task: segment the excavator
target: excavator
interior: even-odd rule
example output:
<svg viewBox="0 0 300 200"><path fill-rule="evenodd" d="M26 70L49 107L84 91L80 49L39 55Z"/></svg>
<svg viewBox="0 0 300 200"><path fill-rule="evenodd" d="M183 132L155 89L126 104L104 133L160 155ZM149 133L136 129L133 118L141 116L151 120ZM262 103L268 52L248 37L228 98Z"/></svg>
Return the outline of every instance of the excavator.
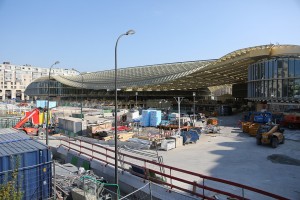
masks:
<svg viewBox="0 0 300 200"><path fill-rule="evenodd" d="M31 136L44 136L45 134L45 128L44 128L37 124L34 124L33 121L38 121L40 110L37 108L35 108L35 109L31 111L26 113L26 116L19 121L13 128L20 130L22 130L27 134Z"/></svg>

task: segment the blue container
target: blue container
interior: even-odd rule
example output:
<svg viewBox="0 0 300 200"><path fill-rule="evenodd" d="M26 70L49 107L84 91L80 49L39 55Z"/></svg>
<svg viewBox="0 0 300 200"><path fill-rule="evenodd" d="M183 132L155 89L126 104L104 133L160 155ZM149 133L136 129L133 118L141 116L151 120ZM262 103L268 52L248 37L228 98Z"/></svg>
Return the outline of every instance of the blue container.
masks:
<svg viewBox="0 0 300 200"><path fill-rule="evenodd" d="M199 130L197 129L192 129L188 131L183 131L182 130L181 135L183 138L183 144L192 143L190 142L196 143L197 141L198 139L199 141Z"/></svg>
<svg viewBox="0 0 300 200"><path fill-rule="evenodd" d="M21 131L16 130L7 128L8 129L0 129L0 184L4 184L11 180L12 170L16 169L17 164L18 166L18 180L24 200L39 199L48 199L51 195L51 180L52 176L51 171L51 153L47 146L37 141L32 139L27 135Z"/></svg>
<svg viewBox="0 0 300 200"><path fill-rule="evenodd" d="M161 111L159 110L153 110L151 111L150 112L150 126L154 126L154 127L158 126L161 122Z"/></svg>
<svg viewBox="0 0 300 200"><path fill-rule="evenodd" d="M143 110L142 113L142 126L147 127L151 126L150 125L150 111L152 110Z"/></svg>

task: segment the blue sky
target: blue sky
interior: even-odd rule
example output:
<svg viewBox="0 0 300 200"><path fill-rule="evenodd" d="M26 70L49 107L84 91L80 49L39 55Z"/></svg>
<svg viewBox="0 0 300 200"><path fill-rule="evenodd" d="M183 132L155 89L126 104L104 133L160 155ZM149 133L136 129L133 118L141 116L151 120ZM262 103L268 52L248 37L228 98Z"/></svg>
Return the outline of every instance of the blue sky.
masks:
<svg viewBox="0 0 300 200"><path fill-rule="evenodd" d="M56 61L61 61L57 67L64 68L74 68L83 72L91 72L114 69L114 49L116 40L119 35L130 29L135 29L136 35L122 37L118 45L118 68L167 63L211 59L218 58L237 49L272 43L300 45L300 0L294 0L197 0L101 0L43 0L0 0L0 62L8 61L17 65L29 64L40 67L48 67Z"/></svg>

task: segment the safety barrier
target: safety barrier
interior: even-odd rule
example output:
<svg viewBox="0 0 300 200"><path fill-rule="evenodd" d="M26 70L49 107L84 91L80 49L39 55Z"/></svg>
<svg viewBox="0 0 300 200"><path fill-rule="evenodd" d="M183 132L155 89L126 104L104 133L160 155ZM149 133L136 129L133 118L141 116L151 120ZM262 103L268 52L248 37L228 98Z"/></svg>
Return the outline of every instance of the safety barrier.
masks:
<svg viewBox="0 0 300 200"><path fill-rule="evenodd" d="M238 183L193 172L167 165L158 163L155 161L145 159L126 153L118 152L118 159L122 164L118 167L124 171L127 171L142 178L167 186L171 189L179 190L201 198L210 199L215 199L205 195L208 192L212 192L227 197L239 199L248 199L245 193L246 191L272 198L277 199L287 200L287 198L265 191L252 187ZM69 150L74 150L80 154L88 156L92 160L94 159L115 167L114 158L114 150L99 144L88 141L85 141L81 139L72 140L62 139L61 146L65 147ZM234 193L225 190L228 186L232 187L233 186L240 189L240 194ZM222 184L225 186L218 187L219 189L208 185L207 182L218 184ZM129 166L140 169L140 172L134 171ZM165 168L164 172L161 172L161 168ZM162 178L155 177L160 174ZM190 181L194 179L199 181ZM186 188L182 185L188 186Z"/></svg>

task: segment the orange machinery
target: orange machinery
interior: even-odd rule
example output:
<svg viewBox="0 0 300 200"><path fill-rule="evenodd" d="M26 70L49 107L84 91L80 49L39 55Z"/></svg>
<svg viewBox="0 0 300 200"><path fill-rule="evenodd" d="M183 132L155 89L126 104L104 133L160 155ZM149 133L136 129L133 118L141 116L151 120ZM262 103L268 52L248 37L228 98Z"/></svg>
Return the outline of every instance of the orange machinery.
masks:
<svg viewBox="0 0 300 200"><path fill-rule="evenodd" d="M44 133L42 129L38 127L39 118L40 110L37 108L35 108L35 109L31 111L26 113L24 118L21 119L13 128L17 129L22 130L27 134L33 136L41 135ZM27 123L28 122L30 123Z"/></svg>

